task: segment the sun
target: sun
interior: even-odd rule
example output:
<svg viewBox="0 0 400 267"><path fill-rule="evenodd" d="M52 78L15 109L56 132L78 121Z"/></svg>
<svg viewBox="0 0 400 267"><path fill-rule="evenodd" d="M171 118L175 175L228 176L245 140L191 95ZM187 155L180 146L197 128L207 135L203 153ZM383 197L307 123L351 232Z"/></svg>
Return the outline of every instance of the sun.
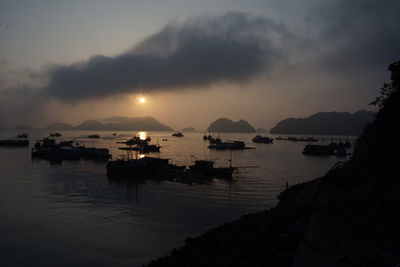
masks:
<svg viewBox="0 0 400 267"><path fill-rule="evenodd" d="M146 99L144 97L140 97L139 100L140 104L141 102L142 104L146 102Z"/></svg>

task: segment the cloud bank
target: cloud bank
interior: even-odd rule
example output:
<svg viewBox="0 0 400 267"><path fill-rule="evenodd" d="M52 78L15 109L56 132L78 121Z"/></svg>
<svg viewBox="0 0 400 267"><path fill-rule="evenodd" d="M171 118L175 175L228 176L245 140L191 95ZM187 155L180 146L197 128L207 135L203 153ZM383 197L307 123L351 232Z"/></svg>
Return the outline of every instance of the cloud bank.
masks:
<svg viewBox="0 0 400 267"><path fill-rule="evenodd" d="M213 83L222 81L235 82L245 81L252 78L261 72L267 71L277 60L283 57L281 49L275 46L273 36L287 34L285 27L265 18L248 15L244 13L229 13L219 17L203 16L188 20L183 23L171 23L127 52L115 57L109 57L101 55L93 56L88 60L77 64L52 66L47 73L47 82L41 92L42 96L53 98L63 101L74 101L120 94L161 90L173 90L185 88L203 88Z"/></svg>
<svg viewBox="0 0 400 267"><path fill-rule="evenodd" d="M400 6L400 1L394 0L340 0L332 4L323 5L311 11L307 19L310 27L318 29L318 37L317 44L327 48L320 57L320 64L323 64L335 71L360 71L364 72L373 69L378 69L382 72L382 67L386 68L389 63L400 59L400 18L399 14Z"/></svg>
<svg viewBox="0 0 400 267"><path fill-rule="evenodd" d="M35 86L28 82L27 85L4 89L5 79L0 78L0 121L15 121L15 117L41 116L44 104L53 100L68 104L126 94L170 91L196 88L203 89L219 82L243 83L262 75L279 72L273 81L290 88L290 96L302 99L304 93L297 88L307 88L308 92L330 90L330 97L335 96L333 102L343 101L368 103L377 92L378 86L390 76L385 70L390 62L400 59L400 36L399 32L400 18L400 0L339 0L325 2L310 10L303 24L296 28L305 31L296 31L285 25L261 16L255 16L240 12L231 12L218 16L200 16L188 19L182 22L173 22L120 55L113 57L98 55L74 64L53 65L38 75L31 75L30 79L37 80ZM319 97L307 95L308 101L330 101L325 93ZM265 86L269 87L271 79L264 79Z"/></svg>

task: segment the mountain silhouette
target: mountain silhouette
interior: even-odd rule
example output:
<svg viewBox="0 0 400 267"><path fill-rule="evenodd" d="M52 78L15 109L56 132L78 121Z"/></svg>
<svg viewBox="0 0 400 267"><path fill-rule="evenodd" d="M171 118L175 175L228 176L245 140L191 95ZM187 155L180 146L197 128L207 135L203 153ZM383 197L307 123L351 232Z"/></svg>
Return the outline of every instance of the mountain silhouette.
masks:
<svg viewBox="0 0 400 267"><path fill-rule="evenodd" d="M117 116L113 117L106 118L101 121L93 120L88 120L83 122L79 125L74 128L80 130L115 130L138 131L172 131L172 128L161 123L155 119L151 117L136 117L132 118L130 117Z"/></svg>
<svg viewBox="0 0 400 267"><path fill-rule="evenodd" d="M49 125L45 127L45 129L52 130L73 130L74 128L73 126L66 123L53 123L49 124Z"/></svg>
<svg viewBox="0 0 400 267"><path fill-rule="evenodd" d="M185 132L197 132L195 128L191 127L185 127L187 128L183 128L182 131Z"/></svg>
<svg viewBox="0 0 400 267"><path fill-rule="evenodd" d="M354 113L344 112L320 112L312 115L306 118L288 118L277 123L269 132L273 134L310 134L333 135L359 135L368 123L374 120L375 113L368 111L362 110Z"/></svg>
<svg viewBox="0 0 400 267"><path fill-rule="evenodd" d="M229 119L225 118L220 118L215 121L211 123L207 130L209 132L222 132L243 133L253 133L255 132L255 128L248 123L248 122L244 120L240 120L237 122L235 122Z"/></svg>

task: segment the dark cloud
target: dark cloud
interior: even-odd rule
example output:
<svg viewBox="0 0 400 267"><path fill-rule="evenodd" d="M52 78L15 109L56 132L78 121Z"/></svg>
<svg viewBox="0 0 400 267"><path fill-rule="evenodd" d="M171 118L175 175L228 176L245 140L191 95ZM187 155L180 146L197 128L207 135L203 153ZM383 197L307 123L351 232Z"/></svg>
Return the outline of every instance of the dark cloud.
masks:
<svg viewBox="0 0 400 267"><path fill-rule="evenodd" d="M399 14L400 6L400 1L396 0L339 0L335 4L329 5L325 5L312 11L308 18L310 26L319 28L320 32L318 45L327 48L321 56L322 64L333 69L335 71L360 71L365 73L374 69L382 71L388 64L396 60L400 59L400 18Z"/></svg>
<svg viewBox="0 0 400 267"><path fill-rule="evenodd" d="M400 0L332 0L321 3L319 8L313 9L308 15L306 24L295 28L307 28L302 34L292 32L282 25L264 17L250 15L243 13L230 13L220 16L202 16L168 24L157 33L149 37L119 56L111 57L100 55L92 57L89 60L69 65L54 65L44 72L30 75L29 79L37 80L42 86L36 86L34 91L29 86L18 90L3 90L0 96L7 100L10 108L6 109L4 103L0 103L0 114L2 109L10 114L16 114L14 101L22 103L18 106L29 106L31 110L51 99L72 103L85 100L129 93L184 89L189 88L204 88L219 81L236 82L245 82L261 74L274 73L262 81L268 87L281 86L291 97L299 99L306 97L309 102L327 103L331 106L345 102L360 106L371 101L377 93L379 85L390 76L386 70L389 63L400 59L400 17L397 13L400 9ZM326 98L328 92L338 97L334 102ZM20 113L29 115L34 113L22 108ZM0 72L0 86L2 81Z"/></svg>
<svg viewBox="0 0 400 267"><path fill-rule="evenodd" d="M262 17L251 16L243 13L229 13L218 17L204 16L178 23L169 24L159 32L148 38L126 53L115 57L108 57L100 55L92 57L87 61L78 64L53 66L48 72L48 81L42 91L42 95L65 101L72 101L140 91L165 90L198 87L205 87L215 82L222 81L238 82L245 81L264 71L268 70L283 54L274 42L279 39L273 36L290 36L285 27Z"/></svg>

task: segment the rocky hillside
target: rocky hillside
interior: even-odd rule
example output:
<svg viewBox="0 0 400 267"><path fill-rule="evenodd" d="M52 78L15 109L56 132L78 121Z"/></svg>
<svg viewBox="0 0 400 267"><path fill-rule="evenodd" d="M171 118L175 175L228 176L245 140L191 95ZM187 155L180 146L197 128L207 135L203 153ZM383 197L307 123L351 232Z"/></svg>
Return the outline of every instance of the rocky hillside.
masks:
<svg viewBox="0 0 400 267"><path fill-rule="evenodd" d="M136 117L134 118L118 116L114 117L107 118L102 121L90 120L83 122L75 128L78 130L115 130L138 131L172 131L172 128L161 123L155 119L151 117Z"/></svg>

